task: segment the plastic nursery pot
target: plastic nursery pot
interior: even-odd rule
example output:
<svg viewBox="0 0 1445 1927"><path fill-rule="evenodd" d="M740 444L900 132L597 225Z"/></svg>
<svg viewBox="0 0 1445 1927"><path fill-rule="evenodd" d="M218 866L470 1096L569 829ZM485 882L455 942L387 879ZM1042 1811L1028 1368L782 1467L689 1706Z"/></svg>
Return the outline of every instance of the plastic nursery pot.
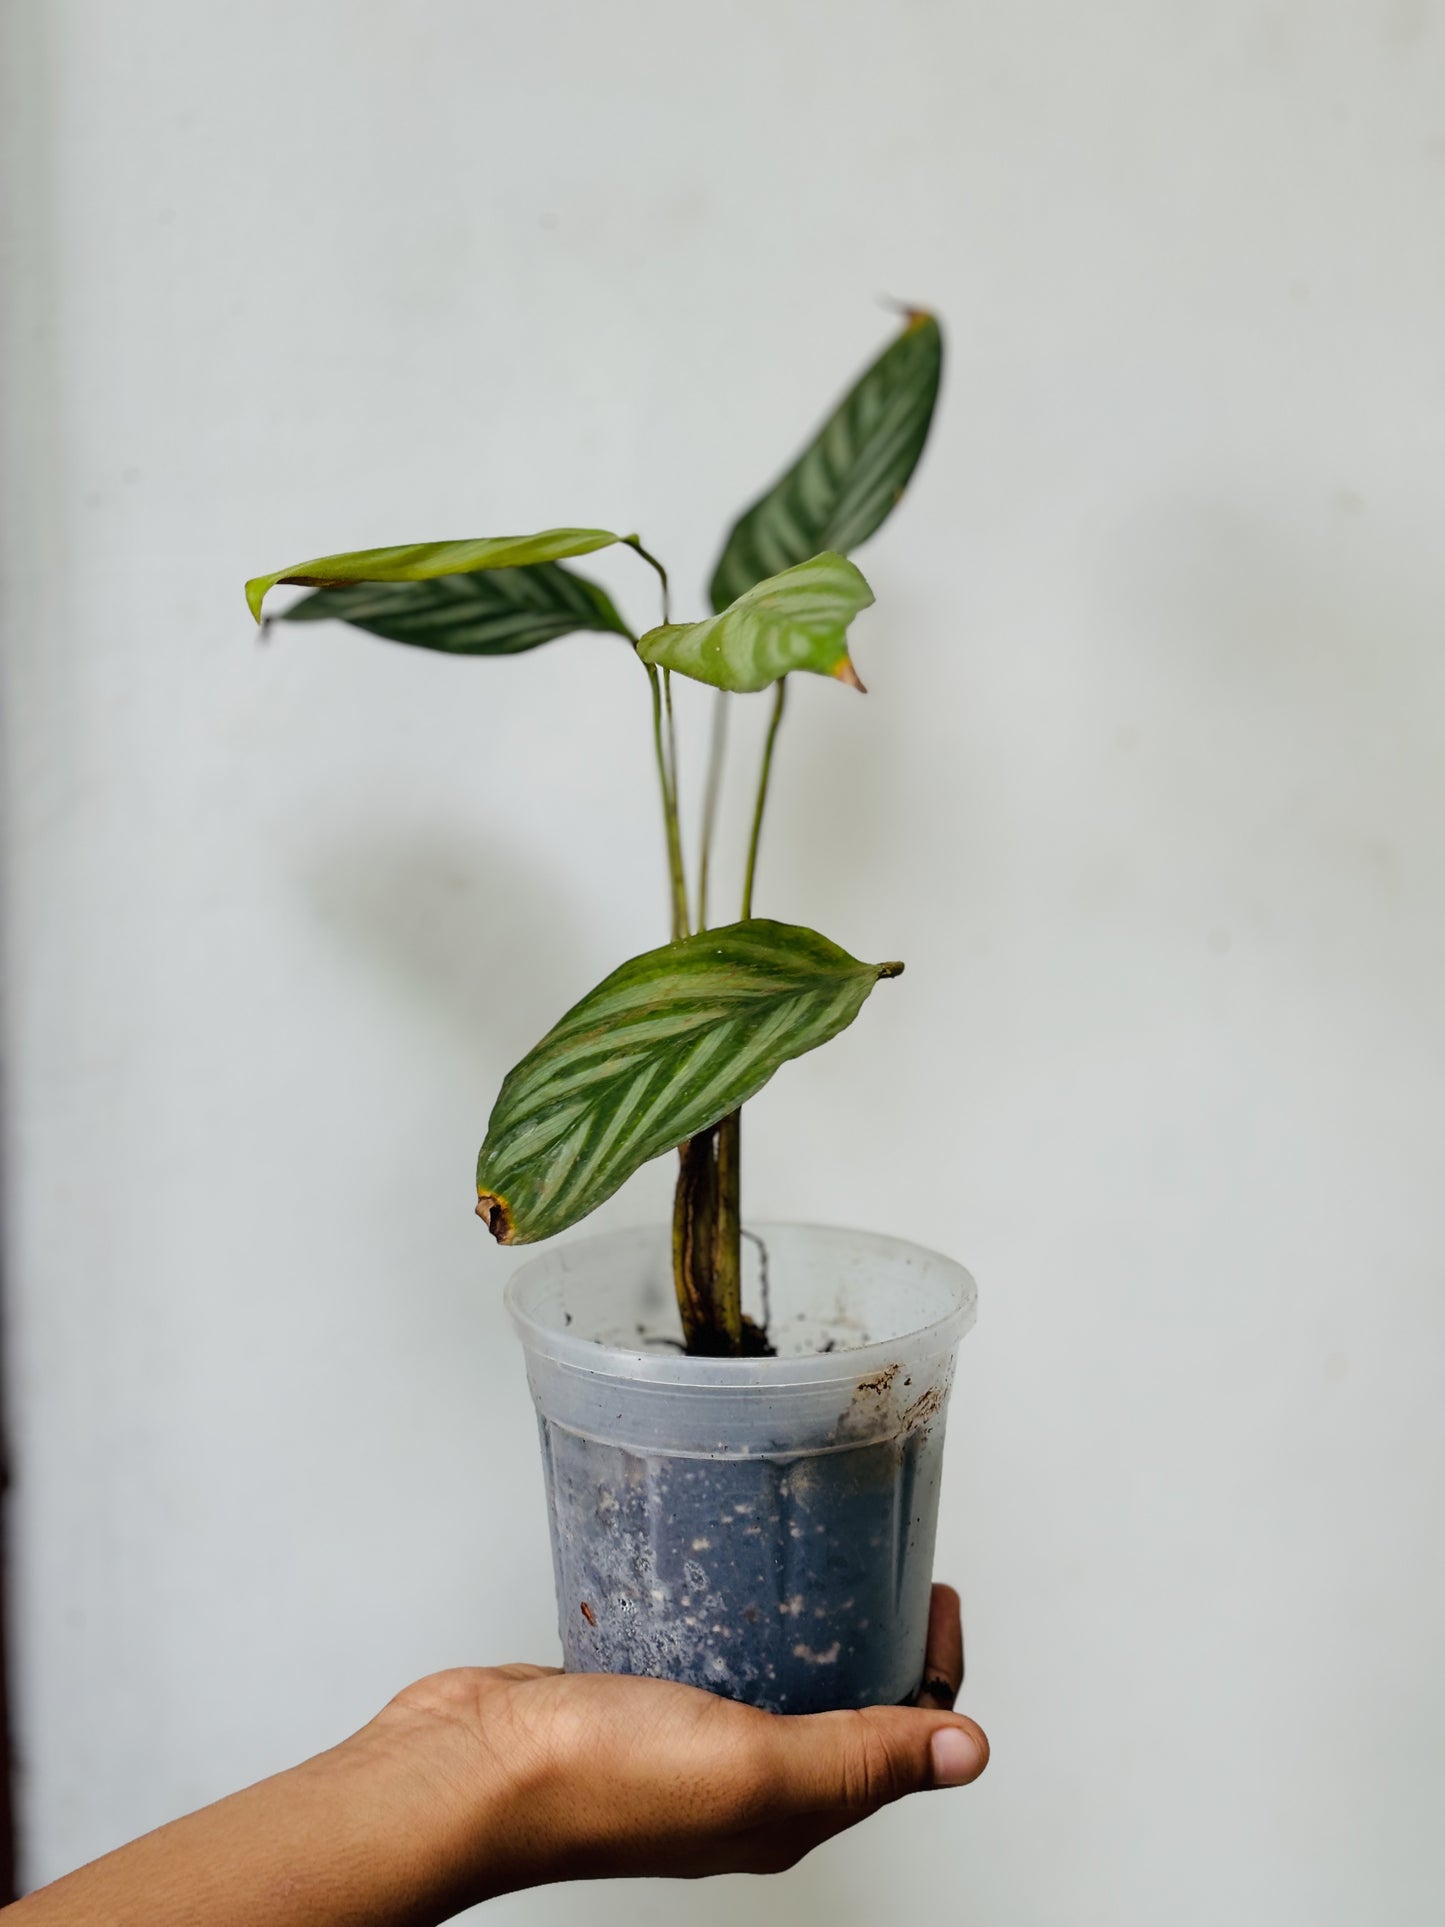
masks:
<svg viewBox="0 0 1445 1927"><path fill-rule="evenodd" d="M753 1314L765 1309L776 1358L690 1359L680 1351L668 1232L656 1229L618 1231L574 1242L528 1262L511 1279L506 1302L524 1345L544 1456L561 1635L567 1670L665 1676L775 1711L801 1712L905 1701L919 1688L923 1666L946 1412L958 1341L975 1320L976 1285L954 1262L899 1240L839 1229L765 1224L744 1245Z"/></svg>

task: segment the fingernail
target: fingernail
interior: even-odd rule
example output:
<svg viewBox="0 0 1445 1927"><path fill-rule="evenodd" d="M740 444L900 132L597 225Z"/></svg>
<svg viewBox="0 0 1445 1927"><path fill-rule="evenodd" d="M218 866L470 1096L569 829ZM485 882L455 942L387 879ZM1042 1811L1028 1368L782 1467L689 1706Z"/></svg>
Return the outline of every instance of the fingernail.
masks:
<svg viewBox="0 0 1445 1927"><path fill-rule="evenodd" d="M982 1772L987 1760L987 1750L965 1728L949 1726L936 1730L931 1737L930 1752L934 1785L938 1787L958 1786L971 1782Z"/></svg>

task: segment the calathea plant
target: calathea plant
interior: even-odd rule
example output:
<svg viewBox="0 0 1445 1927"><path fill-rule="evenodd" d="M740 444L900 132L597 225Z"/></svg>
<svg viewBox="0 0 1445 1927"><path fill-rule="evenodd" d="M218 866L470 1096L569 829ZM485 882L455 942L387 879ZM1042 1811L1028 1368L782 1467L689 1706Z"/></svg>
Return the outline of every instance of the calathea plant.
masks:
<svg viewBox="0 0 1445 1927"><path fill-rule="evenodd" d="M706 1355L766 1351L767 1336L742 1315L740 1284L740 1111L782 1064L823 1043L851 1023L878 980L898 975L901 963L865 964L814 930L753 916L753 883L777 736L792 675L808 671L863 690L848 653L847 630L873 593L848 554L871 536L897 504L925 445L940 383L943 338L933 316L909 310L900 333L858 380L789 469L742 514L729 533L709 586L713 613L700 621L672 622L666 570L635 535L571 526L529 535L411 544L320 557L254 578L245 588L258 622L269 590L286 583L314 589L283 612L288 623L333 618L393 641L469 657L514 654L583 630L621 637L647 675L670 881L671 940L624 963L570 1010L507 1076L493 1108L477 1167L478 1214L504 1245L544 1240L587 1216L645 1162L676 1148L679 1156L673 1227L674 1276L687 1351ZM708 881L729 709L737 696L774 692L752 816L739 921L711 924ZM683 850L672 676L707 684L717 691L694 888L690 890ZM657 571L663 622L637 636L601 587L565 564L620 543Z"/></svg>

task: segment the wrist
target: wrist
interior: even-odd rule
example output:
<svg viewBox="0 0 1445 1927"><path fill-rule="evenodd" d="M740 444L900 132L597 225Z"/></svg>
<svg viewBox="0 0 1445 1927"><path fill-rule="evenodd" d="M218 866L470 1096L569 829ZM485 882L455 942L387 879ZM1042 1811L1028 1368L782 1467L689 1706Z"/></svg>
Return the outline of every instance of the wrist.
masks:
<svg viewBox="0 0 1445 1927"><path fill-rule="evenodd" d="M496 1730L508 1723L484 1717L499 1710L481 1689L481 1675L462 1668L420 1682L403 1693L345 1744L394 1817L414 1860L411 1876L434 1899L436 1919L550 1876L539 1872L539 1855L546 1857L546 1842L538 1839L538 1821L553 1804L547 1797L559 1777L550 1762L539 1757L529 1734Z"/></svg>
<svg viewBox="0 0 1445 1927"><path fill-rule="evenodd" d="M102 1919L119 1927L249 1927L261 1920L283 1927L344 1920L356 1927L433 1927L480 1900L527 1881L507 1843L513 1831L510 1776L490 1757L479 1724L430 1712L402 1696L366 1727L334 1748L131 1843L20 1902L20 1910L38 1925Z"/></svg>

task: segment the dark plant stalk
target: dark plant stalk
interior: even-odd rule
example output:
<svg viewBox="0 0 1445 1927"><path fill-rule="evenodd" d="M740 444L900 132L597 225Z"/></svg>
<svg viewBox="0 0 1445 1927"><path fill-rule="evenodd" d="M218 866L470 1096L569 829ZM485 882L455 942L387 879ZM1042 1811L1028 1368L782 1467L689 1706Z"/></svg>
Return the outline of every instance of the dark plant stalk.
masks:
<svg viewBox="0 0 1445 1927"><path fill-rule="evenodd" d="M692 1355L714 1355L725 1349L717 1340L711 1295L712 1247L716 1211L715 1128L710 1128L679 1146L679 1168L674 1197L673 1222L673 1271L686 1351Z"/></svg>
<svg viewBox="0 0 1445 1927"><path fill-rule="evenodd" d="M740 1134L741 1112L739 1108L722 1119L717 1127L717 1201L714 1232L713 1292L719 1323L725 1330L734 1353L742 1348L744 1325L741 1298Z"/></svg>

